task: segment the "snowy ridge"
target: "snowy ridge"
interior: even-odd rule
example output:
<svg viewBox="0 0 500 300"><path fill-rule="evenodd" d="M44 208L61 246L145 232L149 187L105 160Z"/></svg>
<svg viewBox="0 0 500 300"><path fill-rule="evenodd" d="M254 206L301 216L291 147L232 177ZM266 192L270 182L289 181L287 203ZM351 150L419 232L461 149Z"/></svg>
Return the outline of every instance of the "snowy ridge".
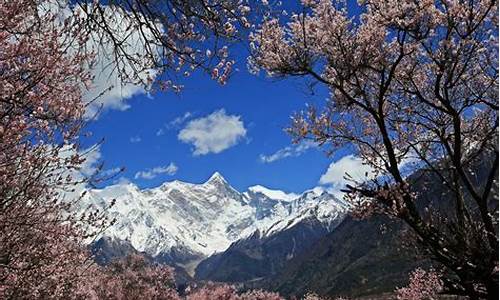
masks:
<svg viewBox="0 0 500 300"><path fill-rule="evenodd" d="M315 218L325 225L325 226L329 231L334 229L333 227L344 217L348 210L349 205L342 200L337 199L327 192L321 192L319 195L317 190L313 191L306 191L306 192L298 198L292 201L290 205L292 212L287 216L282 219L278 219L275 223L270 226L260 228L263 237L269 236L292 227L299 223L303 220L309 218Z"/></svg>
<svg viewBox="0 0 500 300"><path fill-rule="evenodd" d="M273 190L265 187L261 185L256 185L248 188L249 191L256 193L261 193L270 198L271 199L277 200L290 201L295 199L299 197L300 195L293 193L286 193L282 191L278 190Z"/></svg>
<svg viewBox="0 0 500 300"><path fill-rule="evenodd" d="M133 184L119 184L100 189L90 190L85 196L87 202L96 207L105 208L113 198L117 202L107 213L118 221L104 233L106 237L129 242L136 250L145 252L153 256L165 254L174 249L184 251L188 254L207 256L223 251L229 247L231 243L256 232L268 236L292 226L305 218L315 217L328 227L344 216L348 208L347 204L328 193L318 189L307 191L300 195L288 194L284 192L271 190L261 186L255 186L242 193L238 192L226 181L222 175L216 172L205 183L197 184L176 181L167 182L156 188L141 190Z"/></svg>

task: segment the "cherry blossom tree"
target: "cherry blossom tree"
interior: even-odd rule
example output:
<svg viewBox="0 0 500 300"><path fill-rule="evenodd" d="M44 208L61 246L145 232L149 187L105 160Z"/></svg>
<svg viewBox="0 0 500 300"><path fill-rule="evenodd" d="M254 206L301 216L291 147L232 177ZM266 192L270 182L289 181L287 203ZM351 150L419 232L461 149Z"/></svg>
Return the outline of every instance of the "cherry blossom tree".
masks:
<svg viewBox="0 0 500 300"><path fill-rule="evenodd" d="M400 288L396 290L397 298L399 300L429 300L438 299L438 294L442 291L443 287L443 283L440 278L440 277L435 271L431 270L427 272L420 268L416 268L411 274L409 283L407 287Z"/></svg>
<svg viewBox="0 0 500 300"><path fill-rule="evenodd" d="M213 59L217 60L217 68L210 71L213 77L223 84L229 75L232 63L228 59L227 48L193 50L188 48L205 41L211 32L214 44L218 36L229 38L235 34L235 22L248 26L244 16L250 8L239 3L233 12L234 3L227 1L194 3L191 8L180 1L166 2L164 17L143 12L141 16L134 15L140 9L153 9L158 3L149 0L127 8L128 2L119 3L107 2L107 9L98 3L69 7L67 2L54 0L21 0L17 1L0 1L0 232L0 299L180 299L172 285L172 274L169 268L146 264L144 259L134 256L106 267L96 266L86 248L87 244L112 222L105 217L105 212L85 210L78 194L82 185L92 179L84 170L86 158L79 147L86 105L82 100L83 94L93 79L90 72L100 49L88 47L97 37L111 43L115 60L114 65L126 81L141 84L143 70L153 69L159 72L172 69L179 73L183 68L194 69ZM137 56L123 50L129 31L142 34L143 46L149 51L154 43L161 47L160 56L147 51ZM124 32L108 24L118 10L129 26ZM240 299L278 299L277 295L254 291L242 295Z"/></svg>
<svg viewBox="0 0 500 300"><path fill-rule="evenodd" d="M55 20L55 16L39 9L40 0L0 1L0 299L59 299L69 297L77 288L79 278L90 264L90 256L83 250L84 240L93 236L106 226L107 222L101 212L89 211L78 213L73 209L78 203L78 199L69 199L64 196L73 190L78 183L87 179L77 176L86 157L79 155L78 136L85 107L81 101L82 91L91 79L86 67L92 58L91 54L77 51L75 47L86 42L75 23L60 27Z"/></svg>
<svg viewBox="0 0 500 300"><path fill-rule="evenodd" d="M306 300L327 300L331 298L326 298L322 297L315 293L308 293L301 299ZM349 298L341 297L336 297L335 300L349 300Z"/></svg>
<svg viewBox="0 0 500 300"><path fill-rule="evenodd" d="M187 295L182 296L177 293L174 282L173 269L164 265L158 265L148 261L141 255L133 254L115 261L109 265L101 268L95 267L88 273L92 275L87 277L89 281L83 285L80 293L75 294L83 299L117 299L121 300L132 299L149 299L178 300L182 299L193 300L281 300L284 299L276 293L262 291L263 290L252 290L244 292L239 292L235 287L225 284L207 283L201 287L188 291Z"/></svg>
<svg viewBox="0 0 500 300"><path fill-rule="evenodd" d="M252 300L282 300L283 298L279 296L279 294L271 292L267 292L262 290L252 290L242 293L238 293L238 291L232 286L224 284L208 284L198 289L187 295L187 300Z"/></svg>
<svg viewBox="0 0 500 300"><path fill-rule="evenodd" d="M303 0L301 14L288 14L287 20L270 16L250 36L251 53L249 68L256 73L263 69L272 77L308 76L313 85L320 84L329 89L330 97L324 105L309 106L306 110L295 115L289 130L295 140L310 139L334 149L350 146L373 171L366 179L351 183L345 190L355 206L355 214L360 217L368 217L374 214L385 214L401 220L411 228L421 252L447 268L446 288L453 293L468 295L471 299L498 298L498 215L497 191L498 165L498 2L494 0L466 1L453 0L427 1L400 0L396 1L366 0L359 2L361 14L353 17L345 1ZM416 190L413 180L418 175L407 177L408 172L418 170L420 178L427 178L429 189L439 183L443 199L438 203L414 203L417 198L426 198L425 189Z"/></svg>
<svg viewBox="0 0 500 300"><path fill-rule="evenodd" d="M147 262L143 256L133 254L113 262L108 266L93 269L92 276L87 283L83 285L82 293L89 299L117 299L121 300L130 299L151 299L176 300L181 299L175 289L173 268L163 265L157 265Z"/></svg>
<svg viewBox="0 0 500 300"><path fill-rule="evenodd" d="M200 68L221 84L225 84L232 72L234 63L229 52L229 46L241 38L239 32L250 27L250 15L252 11L247 1L227 0L198 0L194 1L162 0L151 1L139 0L128 1L114 0L110 1L76 1L77 7L72 11L85 17L85 29L91 38L91 42L87 45L99 53L108 57L113 63L112 67L119 73L122 81L150 86L155 78L159 88L180 91L183 87L182 78L187 77Z"/></svg>

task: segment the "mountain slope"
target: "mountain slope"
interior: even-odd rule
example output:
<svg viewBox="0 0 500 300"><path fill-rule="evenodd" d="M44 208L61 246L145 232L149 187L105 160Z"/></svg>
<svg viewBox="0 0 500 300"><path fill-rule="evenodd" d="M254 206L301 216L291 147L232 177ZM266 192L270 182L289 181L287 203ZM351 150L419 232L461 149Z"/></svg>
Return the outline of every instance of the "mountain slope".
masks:
<svg viewBox="0 0 500 300"><path fill-rule="evenodd" d="M386 225L389 220L385 217L375 217L369 220L357 220L347 217L334 231L320 239L301 255L290 261L282 271L263 285L267 288L278 291L284 295L302 295L311 290L321 295L334 296L344 295L353 296L371 295L394 290L394 286L401 286L405 284L408 272L424 262L415 259L411 252L399 250L401 224L397 222L390 222Z"/></svg>
<svg viewBox="0 0 500 300"><path fill-rule="evenodd" d="M331 195L325 193L319 194L312 192L308 192L290 202L288 207L300 212L281 219L264 229L255 231L252 235L234 242L226 251L212 256L201 262L196 269L195 279L216 281L233 282L258 281L276 274L284 268L288 261L299 255L322 237L330 232L342 221L347 210L347 204L339 200L332 201Z"/></svg>
<svg viewBox="0 0 500 300"><path fill-rule="evenodd" d="M296 256L301 254L311 245L329 232L329 228L314 217L302 219L291 227L267 236L262 236L260 232L256 231L254 235L238 241L234 243L225 251L210 257L200 263L196 269L195 278L199 280L207 280L227 282L237 282L258 281L273 275L282 270L289 260Z"/></svg>
<svg viewBox="0 0 500 300"><path fill-rule="evenodd" d="M141 190L133 184L122 184L91 190L85 196L88 204L103 209L115 198L117 203L107 211L110 216L118 221L101 236L114 245L121 245L120 241L125 242L137 251L142 252L160 261L183 266L191 270L194 263L205 257L224 251L235 241L250 236L256 231L266 237L287 229L312 216L326 228L330 228L342 218L347 210L347 205L330 194L318 190L308 191L294 199L288 194L263 188L259 189L253 188L241 193L234 189L217 171L205 183L195 184L178 181L167 182L156 188ZM277 196L286 195L285 199L275 199ZM273 198L265 195L271 193Z"/></svg>
<svg viewBox="0 0 500 300"><path fill-rule="evenodd" d="M375 216L366 220L355 220L347 216L338 227L332 232L318 240L311 248L288 262L285 268L271 279L258 286L277 291L286 296L296 295L300 296L312 290L321 295L335 297L340 295L354 297L379 294L393 291L395 287L406 285L409 272L418 266L427 266L430 262L417 255L414 245L410 247L404 247L402 241L408 240L407 226L401 222L384 216ZM439 212L443 216L452 216L452 212L456 210L453 194L440 184L440 179L433 174L420 171L416 171L408 179L412 184L417 196L416 205L423 213L428 206ZM480 186L488 175L488 167L491 158L486 157L475 164L473 170L476 175L473 182L475 186ZM490 204L498 214L498 198L492 196ZM466 204L473 206L472 202L466 197ZM499 191L494 191L497 196Z"/></svg>

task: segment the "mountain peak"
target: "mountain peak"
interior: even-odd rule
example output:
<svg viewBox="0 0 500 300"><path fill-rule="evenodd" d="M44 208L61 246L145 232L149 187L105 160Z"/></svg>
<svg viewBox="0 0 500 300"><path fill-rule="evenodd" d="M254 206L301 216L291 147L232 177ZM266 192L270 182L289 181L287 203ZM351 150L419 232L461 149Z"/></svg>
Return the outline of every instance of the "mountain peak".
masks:
<svg viewBox="0 0 500 300"><path fill-rule="evenodd" d="M159 188L141 189L132 184L112 186L102 189L92 190L85 199L93 207L104 210L111 199L117 199L117 204L109 209L110 216L116 217L117 223L107 229L103 236L111 237L130 242L135 249L153 256L162 254L169 255L182 251L181 257L207 256L226 249L231 243L252 233L258 228L261 232L275 232L288 228L288 224L296 224L295 220L302 220L305 213L311 211L318 214L318 220L333 220L344 213L343 207L327 199L323 201L298 198L292 201L272 201L254 192L266 193L276 198L295 198L282 191L271 190L262 186L254 186L247 192L241 193L234 189L219 172L215 172L207 181L201 184L184 182L176 180L164 183Z"/></svg>
<svg viewBox="0 0 500 300"><path fill-rule="evenodd" d="M218 172L216 170L206 182L207 183L227 183L226 179Z"/></svg>

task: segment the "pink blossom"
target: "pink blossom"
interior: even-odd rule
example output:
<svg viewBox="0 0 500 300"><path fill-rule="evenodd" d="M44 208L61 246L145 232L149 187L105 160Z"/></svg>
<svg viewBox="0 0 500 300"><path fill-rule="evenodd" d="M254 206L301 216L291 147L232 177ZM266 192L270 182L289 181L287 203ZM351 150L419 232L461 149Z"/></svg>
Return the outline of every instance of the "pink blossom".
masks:
<svg viewBox="0 0 500 300"><path fill-rule="evenodd" d="M397 298L399 300L428 300L437 299L438 294L442 291L443 287L443 283L440 278L440 277L434 270L427 271L417 268L411 273L409 283L406 287L400 288L396 290Z"/></svg>

